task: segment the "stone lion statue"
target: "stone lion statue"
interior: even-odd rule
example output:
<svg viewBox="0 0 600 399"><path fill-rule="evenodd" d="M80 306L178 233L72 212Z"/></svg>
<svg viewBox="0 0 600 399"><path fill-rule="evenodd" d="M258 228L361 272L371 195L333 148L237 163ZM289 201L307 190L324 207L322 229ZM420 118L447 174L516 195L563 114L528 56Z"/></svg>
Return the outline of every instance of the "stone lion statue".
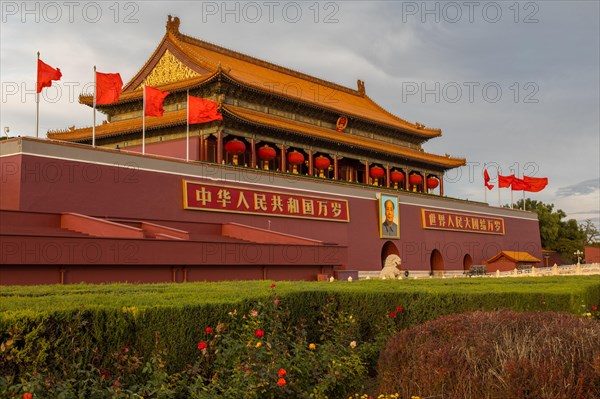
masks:
<svg viewBox="0 0 600 399"><path fill-rule="evenodd" d="M397 255L393 254L388 256L385 260L384 266L380 273L380 279L395 279L399 277L401 273L398 268L401 263L401 258Z"/></svg>

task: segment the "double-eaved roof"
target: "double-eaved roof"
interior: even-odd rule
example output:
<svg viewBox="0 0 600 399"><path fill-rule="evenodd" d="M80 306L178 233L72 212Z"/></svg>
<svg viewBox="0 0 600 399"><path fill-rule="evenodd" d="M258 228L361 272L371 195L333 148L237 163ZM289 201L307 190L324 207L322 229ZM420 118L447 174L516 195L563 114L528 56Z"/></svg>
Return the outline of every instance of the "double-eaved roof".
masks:
<svg viewBox="0 0 600 399"><path fill-rule="evenodd" d="M388 112L367 96L362 81L358 81L358 90L351 89L185 35L179 32L179 18L169 16L166 34L150 58L139 71L125 86L117 103L101 106L105 109L131 102L139 102L143 95L143 84L149 84L162 90L176 92L198 87L217 79L225 79L248 89L283 97L288 101L294 101L354 119L363 121L407 134L424 141L441 135L441 130L428 128L418 123L411 123ZM465 165L465 159L430 154L405 147L356 136L342 138L339 134L336 140L347 138L355 144L364 145L371 149L434 163L447 169ZM259 120L266 125L276 126L309 135L322 136L326 128L265 114L227 105L221 107L234 116L255 122ZM132 119L127 121L116 121L97 126L96 138L118 135L141 129L141 120ZM185 112L166 112L162 118L147 118L146 129L185 124ZM47 133L49 138L73 141L83 141L91 136L91 128L82 128ZM80 102L91 106L93 99L91 95L81 95ZM164 68L171 68L170 73L159 76Z"/></svg>

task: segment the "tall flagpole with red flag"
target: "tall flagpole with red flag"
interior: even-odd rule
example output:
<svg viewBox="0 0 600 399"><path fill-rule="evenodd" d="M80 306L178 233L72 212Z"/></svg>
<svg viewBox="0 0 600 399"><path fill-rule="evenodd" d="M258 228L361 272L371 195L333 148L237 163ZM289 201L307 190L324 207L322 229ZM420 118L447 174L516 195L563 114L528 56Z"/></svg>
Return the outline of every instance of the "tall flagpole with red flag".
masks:
<svg viewBox="0 0 600 399"><path fill-rule="evenodd" d="M522 187L522 210L525 210L525 187ZM522 179L521 179L522 181L524 180ZM524 177L524 172L523 175ZM525 183L524 184L525 186Z"/></svg>
<svg viewBox="0 0 600 399"><path fill-rule="evenodd" d="M500 191L501 193L500 187L501 189L499 179L498 177L498 206L500 209L501 205L501 196ZM499 176L499 171L497 175ZM500 170L498 167L498 171Z"/></svg>
<svg viewBox="0 0 600 399"><path fill-rule="evenodd" d="M40 94L43 88L52 86L52 81L61 79L62 75L59 68L54 68L40 60L40 53L38 50L37 55L37 70L36 93L36 138L40 137L39 136L39 112Z"/></svg>
<svg viewBox="0 0 600 399"><path fill-rule="evenodd" d="M40 93L37 89L36 92L36 138L39 138L39 99ZM38 50L37 55L37 61L36 65L39 70L40 53ZM36 80L36 84L37 86L37 82Z"/></svg>
<svg viewBox="0 0 600 399"><path fill-rule="evenodd" d="M94 85L93 106L93 115L92 136L92 146L95 147L95 138L96 116L96 110L97 88L97 76L96 67L95 64L93 68L94 72Z"/></svg>
<svg viewBox="0 0 600 399"><path fill-rule="evenodd" d="M488 189L487 185L488 181L486 181L487 179L487 174L486 165L484 162L484 202L487 203L487 193Z"/></svg>
<svg viewBox="0 0 600 399"><path fill-rule="evenodd" d="M513 203L514 201L513 196L513 192L512 185L510 189L511 195L511 202L510 200L511 204L511 209L513 209Z"/></svg>

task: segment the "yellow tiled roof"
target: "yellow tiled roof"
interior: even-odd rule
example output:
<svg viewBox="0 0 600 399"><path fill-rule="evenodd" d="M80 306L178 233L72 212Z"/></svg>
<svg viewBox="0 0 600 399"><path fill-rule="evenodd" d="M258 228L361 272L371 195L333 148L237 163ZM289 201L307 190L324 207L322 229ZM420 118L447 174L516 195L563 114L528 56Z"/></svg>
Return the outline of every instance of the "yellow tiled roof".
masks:
<svg viewBox="0 0 600 399"><path fill-rule="evenodd" d="M514 262L527 262L536 263L541 262L541 260L533 256L527 252L511 251L502 251L487 261L489 263L493 262L499 259L503 256L510 260Z"/></svg>
<svg viewBox="0 0 600 399"><path fill-rule="evenodd" d="M441 135L441 130L428 128L421 124L409 122L396 116L384 109L367 96L364 89L355 90L317 78L228 49L182 34L178 31L179 19L167 22L167 32L153 54L147 62L125 87L119 102L142 98L142 91L136 89L141 77L150 72L150 67L163 55L166 47L172 50L194 66L210 72L200 77L157 87L162 90L170 90L181 89L204 82L220 72L241 85L316 106L346 116L369 121L413 134L425 138L433 138ZM92 105L92 96L80 96L81 103Z"/></svg>

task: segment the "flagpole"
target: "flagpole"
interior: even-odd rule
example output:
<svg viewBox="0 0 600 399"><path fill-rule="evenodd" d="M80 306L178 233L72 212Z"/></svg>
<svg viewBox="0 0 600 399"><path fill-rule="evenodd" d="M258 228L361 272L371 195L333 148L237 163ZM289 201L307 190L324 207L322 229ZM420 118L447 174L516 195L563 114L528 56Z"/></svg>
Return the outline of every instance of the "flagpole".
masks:
<svg viewBox="0 0 600 399"><path fill-rule="evenodd" d="M95 147L95 138L96 116L96 112L97 90L97 78L96 67L95 64L93 68L94 70L94 84L93 105L93 115L92 136L92 146Z"/></svg>
<svg viewBox="0 0 600 399"><path fill-rule="evenodd" d="M143 127L142 146L142 154L145 154L145 113L146 93L146 86L144 83L143 88L143 106L142 111Z"/></svg>
<svg viewBox="0 0 600 399"><path fill-rule="evenodd" d="M186 101L187 99L186 112L186 161L189 161L189 88L187 91L187 96Z"/></svg>
<svg viewBox="0 0 600 399"><path fill-rule="evenodd" d="M510 188L511 190L511 209L513 209L513 193L512 184Z"/></svg>
<svg viewBox="0 0 600 399"><path fill-rule="evenodd" d="M497 186L498 192L498 207L501 207L501 201L500 190L501 192L500 188L499 179L498 180L498 188Z"/></svg>
<svg viewBox="0 0 600 399"><path fill-rule="evenodd" d="M37 79L39 79L39 65L40 53L38 50L37 55L37 65L38 75L36 78L36 138L39 138L39 94L40 94L37 89L37 83L38 85Z"/></svg>
<svg viewBox="0 0 600 399"><path fill-rule="evenodd" d="M483 166L484 174L484 187L483 185L484 193L484 201L487 205L487 194L488 188L486 184L486 182L487 184L485 174L486 170L486 166L485 162Z"/></svg>

